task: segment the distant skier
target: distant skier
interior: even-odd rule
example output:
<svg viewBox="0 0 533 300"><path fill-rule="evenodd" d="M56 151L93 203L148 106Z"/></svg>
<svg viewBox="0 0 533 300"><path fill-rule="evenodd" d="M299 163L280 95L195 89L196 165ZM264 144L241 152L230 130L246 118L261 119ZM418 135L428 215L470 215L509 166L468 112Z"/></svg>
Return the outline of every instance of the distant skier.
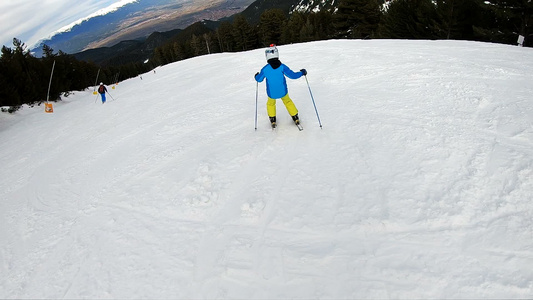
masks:
<svg viewBox="0 0 533 300"><path fill-rule="evenodd" d="M102 84L104 83L100 83L100 85L98 89L98 93L101 95L102 103L103 105L106 101L106 98L105 93L107 92L107 88Z"/></svg>
<svg viewBox="0 0 533 300"><path fill-rule="evenodd" d="M256 73L254 77L257 82L262 82L266 77L266 90L268 98L267 103L267 111L272 127L276 128L276 99L281 99L296 125L299 125L298 111L295 105L288 95L288 89L285 77L286 76L291 79L297 79L307 74L307 70L301 69L299 73L293 71L279 60L279 51L273 43L270 47L265 50L266 59L268 64L263 67L260 72Z"/></svg>

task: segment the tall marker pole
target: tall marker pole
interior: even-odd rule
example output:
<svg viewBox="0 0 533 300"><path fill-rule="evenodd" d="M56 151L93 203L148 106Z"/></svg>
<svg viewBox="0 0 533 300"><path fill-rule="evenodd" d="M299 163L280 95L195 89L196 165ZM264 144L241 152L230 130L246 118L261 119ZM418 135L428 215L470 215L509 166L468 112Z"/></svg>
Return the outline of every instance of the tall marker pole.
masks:
<svg viewBox="0 0 533 300"><path fill-rule="evenodd" d="M49 100L49 94L51 86L52 79L55 66L55 60L54 60L52 69L50 78L48 90L47 95L47 104Z"/></svg>
<svg viewBox="0 0 533 300"><path fill-rule="evenodd" d="M46 102L45 105L45 112L48 113L53 113L53 107L51 103L49 103L49 96L51 85L53 75L55 66L55 60L54 60L51 73L48 89Z"/></svg>

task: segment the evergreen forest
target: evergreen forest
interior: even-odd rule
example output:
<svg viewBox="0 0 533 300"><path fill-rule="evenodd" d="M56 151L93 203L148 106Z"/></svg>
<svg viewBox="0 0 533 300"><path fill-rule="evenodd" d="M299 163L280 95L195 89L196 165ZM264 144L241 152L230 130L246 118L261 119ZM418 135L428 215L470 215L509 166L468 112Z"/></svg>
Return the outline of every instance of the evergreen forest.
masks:
<svg viewBox="0 0 533 300"><path fill-rule="evenodd" d="M201 30L191 30L189 35L171 39L155 49L147 61L130 62L125 64L111 63L101 65L76 59L71 55L43 46L43 57L39 58L33 56L21 40L13 38L13 47L2 46L0 64L0 105L3 111L14 112L24 104L37 105L46 100L59 101L71 92L84 90L97 84L95 80L109 84L137 76L159 66L201 55L214 53L247 51L275 44L279 45L330 39L446 39L479 41L517 45L518 35L524 36L523 46L533 47L533 0L340 0L337 6L315 12L297 12L289 13L279 9L269 9L264 11L258 20L250 20L240 13L227 21L218 22L214 28L206 26L200 22L192 25ZM48 94L49 82L53 64L54 71Z"/></svg>

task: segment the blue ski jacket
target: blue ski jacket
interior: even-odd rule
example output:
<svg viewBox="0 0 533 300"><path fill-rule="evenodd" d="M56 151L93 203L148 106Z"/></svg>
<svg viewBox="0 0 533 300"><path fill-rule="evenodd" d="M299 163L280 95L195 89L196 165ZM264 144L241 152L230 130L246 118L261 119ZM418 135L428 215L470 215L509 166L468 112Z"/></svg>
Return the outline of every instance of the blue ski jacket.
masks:
<svg viewBox="0 0 533 300"><path fill-rule="evenodd" d="M303 75L302 72L296 72L292 71L289 67L282 63L279 67L275 68L270 64L265 65L255 77L256 82L262 82L266 77L266 90L268 97L274 99L278 99L288 94L288 89L286 81L285 76L289 77L291 79L298 79Z"/></svg>

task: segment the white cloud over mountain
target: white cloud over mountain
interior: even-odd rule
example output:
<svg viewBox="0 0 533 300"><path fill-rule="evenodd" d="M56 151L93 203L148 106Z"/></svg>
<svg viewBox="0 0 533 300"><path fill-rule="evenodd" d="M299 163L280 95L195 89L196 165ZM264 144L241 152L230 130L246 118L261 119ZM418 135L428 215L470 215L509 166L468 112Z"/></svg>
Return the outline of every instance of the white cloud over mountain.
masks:
<svg viewBox="0 0 533 300"><path fill-rule="evenodd" d="M0 2L0 17L3 23L3 29L0 33L0 42L2 45L11 46L13 37L20 39L28 45L32 46L41 40L49 37L59 32L67 31L77 24L92 17L106 14L119 8L129 3L135 2L139 0L122 0L118 1L106 0L87 0L77 1L73 6L72 1L66 0L41 1L39 0L20 0L22 1L10 2L4 1Z"/></svg>

